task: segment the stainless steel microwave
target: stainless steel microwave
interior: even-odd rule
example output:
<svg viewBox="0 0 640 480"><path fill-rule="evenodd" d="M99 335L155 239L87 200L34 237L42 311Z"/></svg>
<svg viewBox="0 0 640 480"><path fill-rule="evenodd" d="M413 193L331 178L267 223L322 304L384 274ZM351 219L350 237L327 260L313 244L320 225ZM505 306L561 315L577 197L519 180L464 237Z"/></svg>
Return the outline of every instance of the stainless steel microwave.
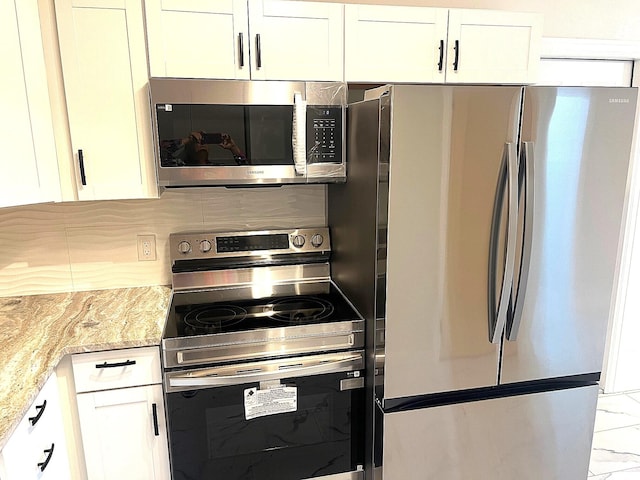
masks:
<svg viewBox="0 0 640 480"><path fill-rule="evenodd" d="M167 187L222 185L313 183L340 182L346 180L345 143L345 115L347 91L346 84L329 82L241 81L151 78L150 85L156 161L159 185Z"/></svg>

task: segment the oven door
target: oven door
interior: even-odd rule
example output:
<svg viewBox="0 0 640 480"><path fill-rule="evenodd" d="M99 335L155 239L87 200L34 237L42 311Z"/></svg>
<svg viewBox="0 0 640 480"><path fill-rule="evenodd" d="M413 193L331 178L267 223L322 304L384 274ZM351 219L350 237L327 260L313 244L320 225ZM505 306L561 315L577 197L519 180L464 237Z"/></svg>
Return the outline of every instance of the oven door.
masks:
<svg viewBox="0 0 640 480"><path fill-rule="evenodd" d="M361 373L364 363L362 352L345 352L234 365L166 373L165 378L167 411L173 480L212 479L299 480L315 478L336 480L363 479L364 445L364 385Z"/></svg>

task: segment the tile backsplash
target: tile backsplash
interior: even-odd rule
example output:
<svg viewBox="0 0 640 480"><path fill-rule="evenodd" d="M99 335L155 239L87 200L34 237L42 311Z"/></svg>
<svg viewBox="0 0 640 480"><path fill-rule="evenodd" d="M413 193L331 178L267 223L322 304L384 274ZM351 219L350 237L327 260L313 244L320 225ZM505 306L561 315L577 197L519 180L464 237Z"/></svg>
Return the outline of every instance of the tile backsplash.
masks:
<svg viewBox="0 0 640 480"><path fill-rule="evenodd" d="M166 285L171 284L168 245L169 233L185 230L236 230L322 226L326 225L326 187L322 185L291 186L244 189L206 188L166 190L159 199L43 204L0 209L0 296L7 296L153 285ZM157 261L138 261L136 243L137 234L154 234L156 238Z"/></svg>

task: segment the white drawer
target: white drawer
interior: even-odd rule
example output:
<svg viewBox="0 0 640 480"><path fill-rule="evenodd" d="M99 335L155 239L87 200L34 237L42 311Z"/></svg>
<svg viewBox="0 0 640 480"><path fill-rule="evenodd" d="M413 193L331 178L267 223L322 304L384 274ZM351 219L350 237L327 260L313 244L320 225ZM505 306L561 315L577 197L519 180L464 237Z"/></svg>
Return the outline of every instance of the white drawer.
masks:
<svg viewBox="0 0 640 480"><path fill-rule="evenodd" d="M139 348L118 350L72 355L72 363L76 392L78 393L161 383L161 367L158 347Z"/></svg>

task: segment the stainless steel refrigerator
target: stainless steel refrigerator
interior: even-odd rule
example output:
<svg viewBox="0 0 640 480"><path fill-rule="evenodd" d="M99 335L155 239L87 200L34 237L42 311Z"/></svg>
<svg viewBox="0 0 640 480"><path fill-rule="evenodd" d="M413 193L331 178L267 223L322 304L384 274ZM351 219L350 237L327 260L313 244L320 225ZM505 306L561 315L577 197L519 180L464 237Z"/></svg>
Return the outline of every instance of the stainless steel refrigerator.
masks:
<svg viewBox="0 0 640 480"><path fill-rule="evenodd" d="M378 88L370 99L348 106L347 184L328 186L328 216L333 238L332 276L367 320L369 436L375 439L368 451L368 477L388 480L537 479L583 480L587 477L600 374L622 236L621 232L637 94L636 89L604 88L459 86L402 86Z"/></svg>

